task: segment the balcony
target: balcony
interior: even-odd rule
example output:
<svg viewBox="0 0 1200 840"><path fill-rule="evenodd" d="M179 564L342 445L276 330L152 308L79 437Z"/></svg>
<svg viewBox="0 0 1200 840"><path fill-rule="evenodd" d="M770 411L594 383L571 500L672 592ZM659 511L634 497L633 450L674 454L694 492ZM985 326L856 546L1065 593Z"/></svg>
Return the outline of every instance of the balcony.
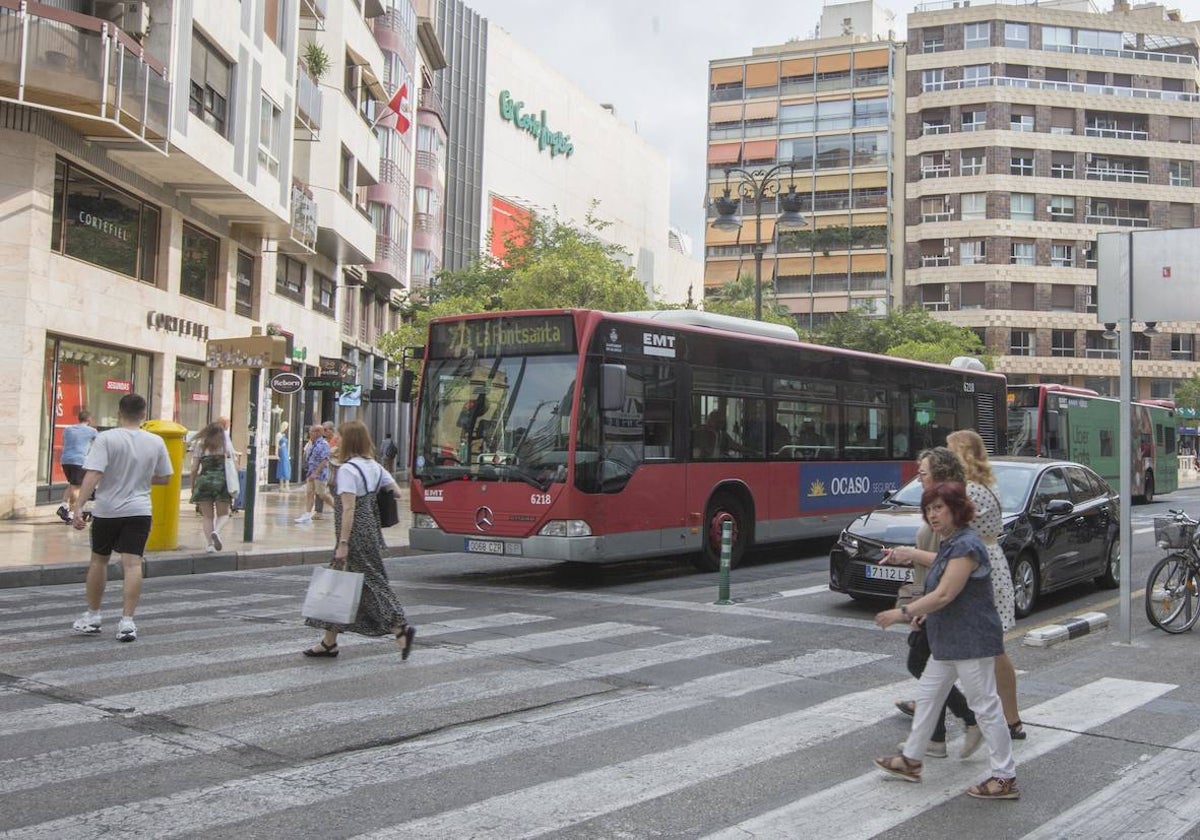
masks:
<svg viewBox="0 0 1200 840"><path fill-rule="evenodd" d="M936 311L941 312L950 311L950 302L946 300L940 301L922 301L922 307L927 311Z"/></svg>
<svg viewBox="0 0 1200 840"><path fill-rule="evenodd" d="M300 0L299 7L300 28L306 30L324 30L327 13L327 0Z"/></svg>
<svg viewBox="0 0 1200 840"><path fill-rule="evenodd" d="M445 123L445 113L443 104L440 97L434 89L430 87L423 87L420 91L418 101L418 108L421 110L429 111L435 114Z"/></svg>
<svg viewBox="0 0 1200 840"><path fill-rule="evenodd" d="M1104 215L1092 215L1090 214L1085 216L1085 223L1090 224L1125 227L1150 227L1150 220L1147 218L1135 217L1128 217Z"/></svg>
<svg viewBox="0 0 1200 840"><path fill-rule="evenodd" d="M1134 129L1127 129L1103 127L1094 125L1085 127L1085 136L1092 137L1100 137L1114 139L1142 141L1148 140L1148 132L1144 130Z"/></svg>
<svg viewBox="0 0 1200 840"><path fill-rule="evenodd" d="M946 267L950 265L950 257L947 255L921 255L920 260L921 267Z"/></svg>
<svg viewBox="0 0 1200 840"><path fill-rule="evenodd" d="M947 222L953 220L953 212L939 212L937 213L923 213L921 216L921 222L926 223Z"/></svg>
<svg viewBox="0 0 1200 840"><path fill-rule="evenodd" d="M1096 166L1089 165L1086 170L1086 179L1116 182L1135 183L1149 183L1149 170Z"/></svg>
<svg viewBox="0 0 1200 840"><path fill-rule="evenodd" d="M322 95L317 82L309 73L302 61L297 68L296 95L295 128L299 131L307 132L308 137L303 139L318 140L322 114Z"/></svg>
<svg viewBox="0 0 1200 840"><path fill-rule="evenodd" d="M945 123L925 123L922 128L922 136L938 135L943 134L948 134L952 131L950 125Z"/></svg>
<svg viewBox="0 0 1200 840"><path fill-rule="evenodd" d="M309 188L300 182L293 182L291 194L290 239L310 255L315 252L318 229L318 214L317 205Z"/></svg>
<svg viewBox="0 0 1200 840"><path fill-rule="evenodd" d="M397 239L382 233L376 233L375 238L375 261L368 266L367 271L376 276L380 276L390 288L397 289L404 287L405 262L404 243Z"/></svg>
<svg viewBox="0 0 1200 840"><path fill-rule="evenodd" d="M138 140L148 148L166 155L168 113L171 91L162 62L145 51L137 41L108 21L35 2L0 0L0 99L54 112L84 136Z"/></svg>
<svg viewBox="0 0 1200 840"><path fill-rule="evenodd" d="M951 167L947 162L946 164L924 165L921 166L920 173L922 179L949 177L951 176Z"/></svg>

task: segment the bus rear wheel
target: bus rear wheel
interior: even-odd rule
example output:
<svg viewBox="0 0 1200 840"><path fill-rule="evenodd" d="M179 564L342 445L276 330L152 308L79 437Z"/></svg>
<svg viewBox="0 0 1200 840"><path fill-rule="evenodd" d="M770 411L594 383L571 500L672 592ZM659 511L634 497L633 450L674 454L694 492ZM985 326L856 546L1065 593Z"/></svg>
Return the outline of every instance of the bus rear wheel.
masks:
<svg viewBox="0 0 1200 840"><path fill-rule="evenodd" d="M718 571L720 567L722 532L724 524L728 522L731 526L730 567L734 569L738 566L745 551L746 543L745 512L742 506L735 497L727 493L715 495L709 502L704 519L705 529L703 536L701 554L693 561L700 571L711 572Z"/></svg>

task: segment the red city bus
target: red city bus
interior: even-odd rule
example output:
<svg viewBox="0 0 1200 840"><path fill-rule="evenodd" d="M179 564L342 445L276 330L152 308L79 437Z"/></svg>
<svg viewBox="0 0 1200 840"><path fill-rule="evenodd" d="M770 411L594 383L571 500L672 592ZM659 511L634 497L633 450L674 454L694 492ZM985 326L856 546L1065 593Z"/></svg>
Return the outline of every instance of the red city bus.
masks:
<svg viewBox="0 0 1200 840"><path fill-rule="evenodd" d="M732 522L734 563L751 546L833 534L914 474L913 455L958 428L976 428L995 453L1005 440L1005 377L974 369L928 364L801 343L791 328L688 310L617 314L578 310L474 314L434 320L430 325L413 438L410 542L414 548L595 563L667 554L694 553L698 567L710 571L719 565L721 527Z"/></svg>

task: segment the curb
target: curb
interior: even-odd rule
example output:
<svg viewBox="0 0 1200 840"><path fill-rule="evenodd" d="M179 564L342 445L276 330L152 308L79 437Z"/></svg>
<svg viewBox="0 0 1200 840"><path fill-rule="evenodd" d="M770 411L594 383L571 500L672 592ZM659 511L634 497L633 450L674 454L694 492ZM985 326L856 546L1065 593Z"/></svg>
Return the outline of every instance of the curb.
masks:
<svg viewBox="0 0 1200 840"><path fill-rule="evenodd" d="M299 548L285 551L205 553L176 556L160 556L143 558L143 577L148 578L293 566L322 564L328 562L332 552L327 548ZM84 583L86 578L89 562L6 568L0 568L0 590L13 588ZM406 556L422 555L428 552L412 549L406 545L384 547L384 559ZM120 563L111 560L107 568L108 580L119 580L124 576Z"/></svg>
<svg viewBox="0 0 1200 840"><path fill-rule="evenodd" d="M1022 645L1034 647L1047 647L1105 629L1109 626L1109 619L1106 613L1090 612L1066 620L1062 623L1035 628L1027 633L1022 640Z"/></svg>

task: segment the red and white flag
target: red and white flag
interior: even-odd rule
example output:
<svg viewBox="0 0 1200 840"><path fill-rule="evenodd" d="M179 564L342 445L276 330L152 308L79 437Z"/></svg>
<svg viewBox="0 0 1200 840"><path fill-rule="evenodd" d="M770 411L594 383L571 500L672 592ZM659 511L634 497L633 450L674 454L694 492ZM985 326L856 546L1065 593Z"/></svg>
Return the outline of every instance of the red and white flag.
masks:
<svg viewBox="0 0 1200 840"><path fill-rule="evenodd" d="M408 107L408 86L406 81L399 88L388 103L379 118L382 119L389 111L397 114L396 129L401 134L407 133L411 125L411 121L406 114Z"/></svg>

